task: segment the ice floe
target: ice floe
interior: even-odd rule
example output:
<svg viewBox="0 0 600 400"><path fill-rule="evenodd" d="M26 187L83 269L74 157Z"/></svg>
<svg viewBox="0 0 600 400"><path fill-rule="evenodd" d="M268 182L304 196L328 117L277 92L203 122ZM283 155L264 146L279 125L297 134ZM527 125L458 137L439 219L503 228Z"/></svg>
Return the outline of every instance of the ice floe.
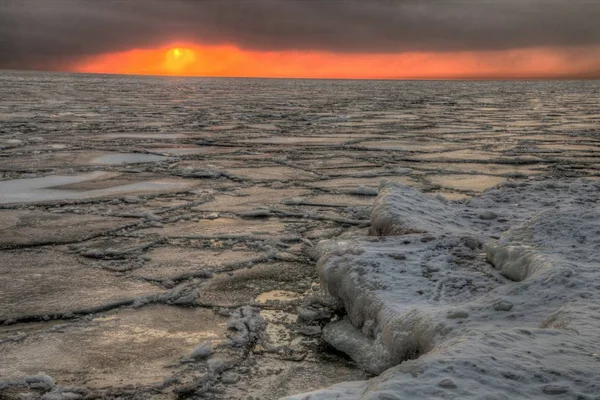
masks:
<svg viewBox="0 0 600 400"><path fill-rule="evenodd" d="M324 327L324 338L335 347L347 353L364 368L380 376L369 381L338 384L325 390L294 396L289 399L331 399L482 398L539 398L554 395L565 398L592 398L600 393L600 279L600 232L599 185L585 181L541 181L500 186L464 203L444 201L399 184L384 182L371 216L371 236L324 241L319 244L318 270L324 289L342 305L347 316ZM493 212L496 218L481 218Z"/></svg>

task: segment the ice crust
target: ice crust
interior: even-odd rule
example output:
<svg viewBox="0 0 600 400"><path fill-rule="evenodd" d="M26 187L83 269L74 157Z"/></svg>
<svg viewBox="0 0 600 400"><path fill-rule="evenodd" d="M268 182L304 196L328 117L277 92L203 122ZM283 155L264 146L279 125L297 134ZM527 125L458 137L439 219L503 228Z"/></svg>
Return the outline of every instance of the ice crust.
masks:
<svg viewBox="0 0 600 400"><path fill-rule="evenodd" d="M324 340L349 355L365 369L379 376L368 381L344 383L320 391L289 397L303 400L332 399L481 398L596 398L600 393L600 222L600 184L581 181L544 181L502 185L464 203L446 201L396 183L383 182L371 216L371 236L324 241L318 245L318 270L324 289L341 303L348 315L340 321L331 323L324 328Z"/></svg>

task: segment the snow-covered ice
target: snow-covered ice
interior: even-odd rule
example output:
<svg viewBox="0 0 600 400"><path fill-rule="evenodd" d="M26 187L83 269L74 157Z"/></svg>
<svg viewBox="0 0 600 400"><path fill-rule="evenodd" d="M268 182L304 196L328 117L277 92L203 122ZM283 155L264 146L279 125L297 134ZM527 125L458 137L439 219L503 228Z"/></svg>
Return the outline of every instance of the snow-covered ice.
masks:
<svg viewBox="0 0 600 400"><path fill-rule="evenodd" d="M581 181L545 181L499 186L465 203L444 201L398 184L384 182L371 216L371 236L321 242L318 268L323 287L340 302L347 314L344 318L325 327L324 337L329 343L348 354L367 370L380 375L369 381L337 385L323 391L295 396L289 399L330 399L483 398L538 398L558 394L566 398L593 398L600 394L600 219L600 184ZM488 218L492 211L497 218Z"/></svg>

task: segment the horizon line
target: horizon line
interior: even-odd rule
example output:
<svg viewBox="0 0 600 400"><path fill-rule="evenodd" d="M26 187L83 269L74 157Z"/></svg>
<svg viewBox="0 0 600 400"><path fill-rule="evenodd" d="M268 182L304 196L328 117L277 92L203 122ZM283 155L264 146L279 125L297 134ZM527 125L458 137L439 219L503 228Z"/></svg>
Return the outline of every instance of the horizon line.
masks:
<svg viewBox="0 0 600 400"><path fill-rule="evenodd" d="M578 77L568 76L561 76L537 77L533 76L507 77L492 76L488 77L479 77L475 76L471 77L437 77L433 78L423 77L363 77L359 78L345 77L289 77L267 76L222 76L200 75L181 75L159 74L130 74L103 72L87 72L35 69L25 69L3 68L0 67L0 71L43 73L68 74L102 76L109 76L165 78L189 78L212 79L262 79L285 80L335 80L358 81L596 81L600 80L600 76L582 76Z"/></svg>

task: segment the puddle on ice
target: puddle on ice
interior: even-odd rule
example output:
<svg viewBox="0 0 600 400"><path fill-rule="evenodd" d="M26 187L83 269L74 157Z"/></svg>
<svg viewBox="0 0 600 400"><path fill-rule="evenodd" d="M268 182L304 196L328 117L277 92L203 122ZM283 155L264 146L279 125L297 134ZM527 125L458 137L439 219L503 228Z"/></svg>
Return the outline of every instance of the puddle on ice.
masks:
<svg viewBox="0 0 600 400"><path fill-rule="evenodd" d="M207 128L208 130L215 131L220 131L235 130L241 127L241 125L235 124L223 124L219 125L214 125Z"/></svg>
<svg viewBox="0 0 600 400"><path fill-rule="evenodd" d="M436 175L428 178L432 183L447 188L458 190L465 190L478 192L482 192L489 188L493 187L505 181L503 178L486 175Z"/></svg>
<svg viewBox="0 0 600 400"><path fill-rule="evenodd" d="M150 154L136 153L115 153L113 154L109 154L96 158L91 161L92 164L113 165L130 164L141 163L154 162L158 162L168 160L170 158L162 156Z"/></svg>
<svg viewBox="0 0 600 400"><path fill-rule="evenodd" d="M430 154L421 154L410 157L420 160L430 160L434 161L445 160L456 160L460 161L471 160L488 160L498 158L500 158L498 153L493 152L474 149L469 149L465 150L461 150Z"/></svg>
<svg viewBox="0 0 600 400"><path fill-rule="evenodd" d="M470 133L474 130L472 126L463 126L465 127L457 126L445 126L443 127L436 127L420 129L418 132L414 132L420 135L431 135L444 134L465 133Z"/></svg>
<svg viewBox="0 0 600 400"><path fill-rule="evenodd" d="M556 126L549 127L549 130L553 131L566 132L573 130L575 131L580 130L588 130L593 131L598 129L598 123L567 123Z"/></svg>
<svg viewBox="0 0 600 400"><path fill-rule="evenodd" d="M336 170L343 168L375 168L379 165L375 163L349 157L339 156L341 157L313 158L311 158L296 160L294 164L307 168L315 168L323 170L331 169Z"/></svg>
<svg viewBox="0 0 600 400"><path fill-rule="evenodd" d="M573 144L539 144L535 147L542 149L555 151L560 153L567 152L589 152L591 153L600 151L598 144L593 145Z"/></svg>
<svg viewBox="0 0 600 400"><path fill-rule="evenodd" d="M17 146L20 146L24 144L22 140L16 139L4 138L0 138L0 150Z"/></svg>
<svg viewBox="0 0 600 400"><path fill-rule="evenodd" d="M173 224L166 225L162 228L152 228L144 230L149 233L156 233L164 236L177 237L192 237L196 236L205 237L212 237L225 235L230 236L243 236L264 237L274 234L282 234L285 229L285 224L275 219L255 220L251 220L231 218L220 218L213 220L201 220L197 222L180 222Z"/></svg>
<svg viewBox="0 0 600 400"><path fill-rule="evenodd" d="M235 193L217 196L212 200L199 206L193 208L192 211L223 212L227 211L234 212L248 211L252 209L268 206L279 206L285 199L294 198L310 195L310 191L302 189L274 189L263 187L255 186L250 188L237 191Z"/></svg>
<svg viewBox="0 0 600 400"><path fill-rule="evenodd" d="M407 141L385 140L383 141L368 141L358 144L359 147L363 147L368 149L372 149L396 151L409 151L430 152L441 151L464 148L465 144L450 143L446 142L424 141Z"/></svg>
<svg viewBox="0 0 600 400"><path fill-rule="evenodd" d="M419 163L416 167L423 170L436 172L441 171L457 173L467 173L499 175L511 175L518 174L530 176L531 175L542 174L547 167L546 165L537 165L529 166L505 164L477 163L443 163L429 162L427 163Z"/></svg>
<svg viewBox="0 0 600 400"><path fill-rule="evenodd" d="M556 134L552 134L548 133L549 134L540 134L522 135L518 138L523 141L550 142L560 142L564 141L571 142L578 142L582 140L588 140L596 142L597 139L579 136L573 136Z"/></svg>
<svg viewBox="0 0 600 400"><path fill-rule="evenodd" d="M158 162L170 159L167 157L158 155L139 153L125 153L94 151L71 151L53 152L38 154L37 150L30 150L30 153L16 157L7 158L0 161L0 168L8 170L21 170L59 168L92 165L117 165L156 162ZM47 148L39 150L49 150Z"/></svg>
<svg viewBox="0 0 600 400"><path fill-rule="evenodd" d="M234 168L227 171L232 174L232 175L254 180L264 181L281 180L313 180L319 178L316 174L306 171L289 167L259 167L257 168Z"/></svg>
<svg viewBox="0 0 600 400"><path fill-rule="evenodd" d="M301 136L293 137L280 137L269 137L248 139L239 141L240 143L257 144L269 144L292 145L316 146L329 145L340 145L349 140L349 137L299 137Z"/></svg>
<svg viewBox="0 0 600 400"><path fill-rule="evenodd" d="M187 138L188 136L184 134L176 133L133 133L124 132L120 133L109 133L96 136L93 138L100 139L111 139L115 138L122 139L176 139Z"/></svg>
<svg viewBox="0 0 600 400"><path fill-rule="evenodd" d="M280 130L280 128L273 124L249 124L245 126L252 129L256 129L270 131L276 131Z"/></svg>
<svg viewBox="0 0 600 400"><path fill-rule="evenodd" d="M308 205L326 207L340 207L363 206L372 206L375 197L360 195L332 195L327 194L323 195L313 196L302 201L301 205Z"/></svg>
<svg viewBox="0 0 600 400"><path fill-rule="evenodd" d="M201 154L206 154L210 155L224 153L232 153L240 149L233 147L207 146L200 147L196 146L188 146L186 147L182 146L180 147L170 147L150 148L148 149L158 153L162 153L175 156L181 156Z"/></svg>
<svg viewBox="0 0 600 400"><path fill-rule="evenodd" d="M77 200L111 196L138 193L146 193L183 190L193 186L194 182L171 179L164 179L138 182L113 186L100 189L88 190L76 190L62 189L61 186L71 185L103 178L109 178L115 174L97 171L94 172L71 176L59 176L55 175L38 178L22 179L0 181L0 204L45 202L43 201Z"/></svg>
<svg viewBox="0 0 600 400"><path fill-rule="evenodd" d="M296 300L302 298L302 295L294 292L279 290L275 290L273 291L265 292L256 297L255 301L258 303L266 303L270 301L291 301Z"/></svg>
<svg viewBox="0 0 600 400"><path fill-rule="evenodd" d="M339 178L315 182L310 184L310 186L323 189L336 190L355 190L360 187L367 187L377 189L379 186L381 181L385 179L392 182L396 182L415 187L421 186L421 184L416 181L404 176L378 176L380 177L368 178Z"/></svg>
<svg viewBox="0 0 600 400"><path fill-rule="evenodd" d="M376 169L368 167L359 167L355 168L349 167L348 168L330 169L332 168L323 169L319 169L318 172L323 173L331 177L342 177L346 176L353 177L375 177L380 175L389 174L390 172L389 170L382 168Z"/></svg>

